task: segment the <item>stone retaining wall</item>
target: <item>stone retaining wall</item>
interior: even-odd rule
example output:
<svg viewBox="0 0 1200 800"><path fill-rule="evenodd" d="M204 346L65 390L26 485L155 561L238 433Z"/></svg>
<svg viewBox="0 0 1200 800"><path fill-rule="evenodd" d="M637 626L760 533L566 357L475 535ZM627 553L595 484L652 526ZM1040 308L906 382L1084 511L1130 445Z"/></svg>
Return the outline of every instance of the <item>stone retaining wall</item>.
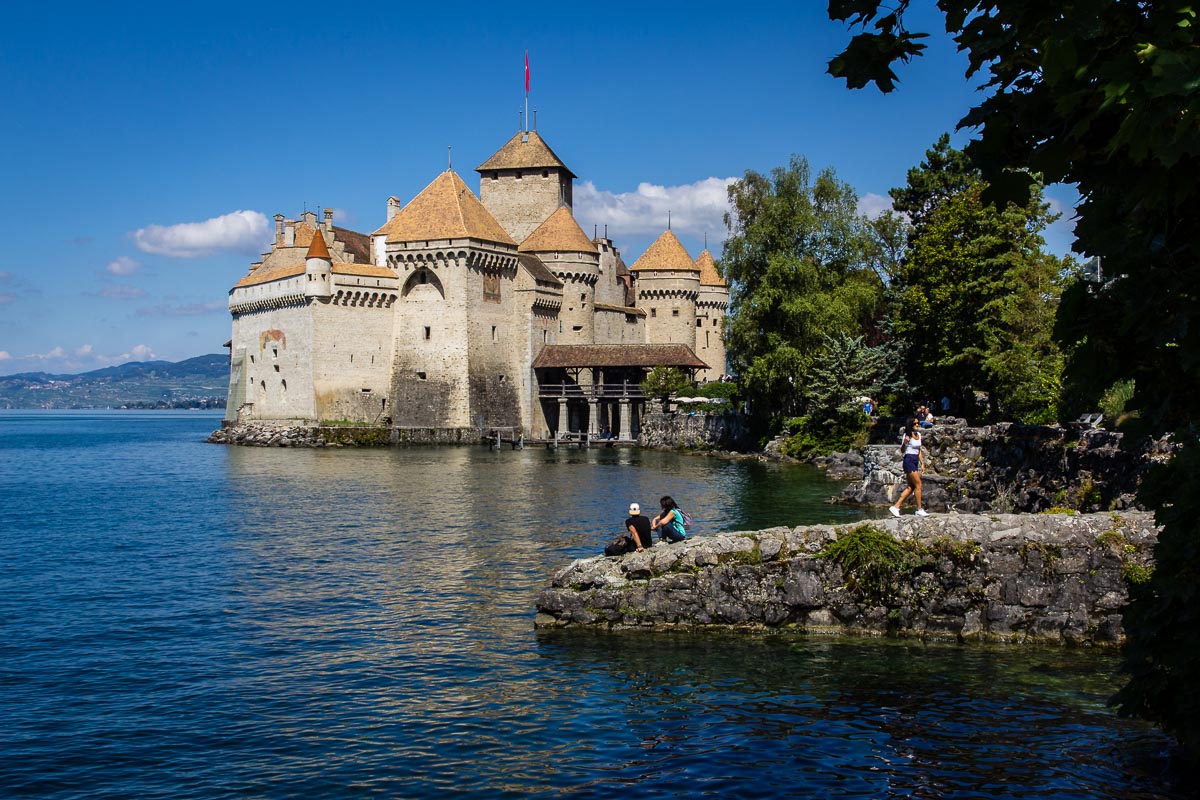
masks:
<svg viewBox="0 0 1200 800"><path fill-rule="evenodd" d="M642 416L637 441L640 446L661 449L716 450L740 450L746 447L747 425L744 417L736 413L719 414L676 412L665 413L651 411Z"/></svg>
<svg viewBox="0 0 1200 800"><path fill-rule="evenodd" d="M381 446L411 444L478 444L481 440L479 432L473 429L407 428L373 426L325 426L258 423L241 423L223 427L213 432L206 441L214 443L250 446L302 447Z"/></svg>
<svg viewBox="0 0 1200 800"><path fill-rule="evenodd" d="M560 571L538 598L535 625L541 628L573 626L668 629L739 628L788 628L810 633L865 634L939 638L1114 645L1123 640L1120 612L1127 600L1128 580L1144 580L1158 534L1151 515L1141 512L1076 515L936 515L923 519L912 516L851 525L781 528L692 539L621 556L581 559ZM822 555L830 544L866 523L891 534L911 556L911 563L894 574L884 597L867 589L861 575Z"/></svg>

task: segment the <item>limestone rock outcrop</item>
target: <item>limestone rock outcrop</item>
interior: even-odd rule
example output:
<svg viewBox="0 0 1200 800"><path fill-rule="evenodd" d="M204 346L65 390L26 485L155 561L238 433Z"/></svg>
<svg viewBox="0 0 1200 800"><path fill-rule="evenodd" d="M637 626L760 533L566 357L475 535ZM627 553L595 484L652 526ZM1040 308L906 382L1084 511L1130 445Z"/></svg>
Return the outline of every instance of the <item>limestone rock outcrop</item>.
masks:
<svg viewBox="0 0 1200 800"><path fill-rule="evenodd" d="M942 514L923 519L911 516L850 525L780 528L696 538L621 556L580 559L558 572L538 597L535 624L538 628L580 627L678 629L725 628L792 629L804 632L986 640L1114 645L1122 641L1121 610L1127 600L1129 583L1147 577L1158 532L1149 513L1124 513L1017 515L990 516ZM830 555L832 544L867 525L894 538L896 544L907 556L883 582L867 580L861 570Z"/></svg>
<svg viewBox="0 0 1200 800"><path fill-rule="evenodd" d="M1074 431L1056 426L1034 426L1006 423L970 428L962 420L949 419L922 433L926 467L922 477L925 505L931 511L953 510L963 512L1040 512L1056 506L1093 511L1137 508L1136 491L1147 468L1169 457L1172 447L1162 439L1131 448L1122 447L1122 433L1098 429ZM871 505L892 504L904 486L898 431L877 427L874 435L889 443L868 444L858 453L829 458L826 472L832 477L857 477L837 499L842 502Z"/></svg>

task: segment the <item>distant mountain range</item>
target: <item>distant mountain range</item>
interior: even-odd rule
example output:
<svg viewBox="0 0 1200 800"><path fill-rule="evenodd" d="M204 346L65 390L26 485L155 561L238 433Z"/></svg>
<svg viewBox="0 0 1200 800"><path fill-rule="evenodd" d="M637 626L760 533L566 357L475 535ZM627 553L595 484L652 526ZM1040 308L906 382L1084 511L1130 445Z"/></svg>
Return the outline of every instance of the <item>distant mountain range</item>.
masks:
<svg viewBox="0 0 1200 800"><path fill-rule="evenodd" d="M0 408L38 408L61 409L100 408L224 408L229 379L229 357L225 354L209 354L177 362L158 361L132 362L73 375L58 375L39 372L0 376Z"/></svg>

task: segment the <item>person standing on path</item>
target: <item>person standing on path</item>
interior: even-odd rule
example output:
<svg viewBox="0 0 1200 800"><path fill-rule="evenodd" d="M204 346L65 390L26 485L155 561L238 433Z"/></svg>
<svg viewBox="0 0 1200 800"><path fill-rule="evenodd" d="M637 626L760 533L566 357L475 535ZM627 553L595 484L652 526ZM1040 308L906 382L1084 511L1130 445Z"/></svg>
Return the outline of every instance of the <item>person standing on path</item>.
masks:
<svg viewBox="0 0 1200 800"><path fill-rule="evenodd" d="M889 507L889 512L895 517L900 517L902 504L910 494L914 494L917 507L916 516L926 517L928 513L923 509L921 474L924 458L923 454L919 421L914 419L904 436L902 444L903 464L907 485L894 505Z"/></svg>
<svg viewBox="0 0 1200 800"><path fill-rule="evenodd" d="M651 544L651 521L641 514L640 506L637 502L629 504L629 517L625 522L625 526L634 544L636 552L641 552Z"/></svg>

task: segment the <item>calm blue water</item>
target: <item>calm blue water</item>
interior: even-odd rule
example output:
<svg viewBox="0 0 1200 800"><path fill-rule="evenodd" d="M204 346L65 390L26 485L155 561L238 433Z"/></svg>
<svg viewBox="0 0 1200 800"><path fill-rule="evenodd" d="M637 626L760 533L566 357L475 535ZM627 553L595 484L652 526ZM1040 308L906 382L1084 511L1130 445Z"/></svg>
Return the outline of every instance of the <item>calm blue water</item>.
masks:
<svg viewBox="0 0 1200 800"><path fill-rule="evenodd" d="M720 797L1184 797L1166 775L1165 740L1144 725L1116 718L1104 702L1118 684L1113 656L1082 651L1014 649L764 636L534 633L533 599L554 571L614 535L631 499L653 507L657 495L669 491L696 514L705 532L853 518L854 512L821 503L836 490L812 471L624 450L296 450L229 448L202 443L217 417L184 412L0 412L0 520L4 558L0 581L0 798Z"/></svg>

